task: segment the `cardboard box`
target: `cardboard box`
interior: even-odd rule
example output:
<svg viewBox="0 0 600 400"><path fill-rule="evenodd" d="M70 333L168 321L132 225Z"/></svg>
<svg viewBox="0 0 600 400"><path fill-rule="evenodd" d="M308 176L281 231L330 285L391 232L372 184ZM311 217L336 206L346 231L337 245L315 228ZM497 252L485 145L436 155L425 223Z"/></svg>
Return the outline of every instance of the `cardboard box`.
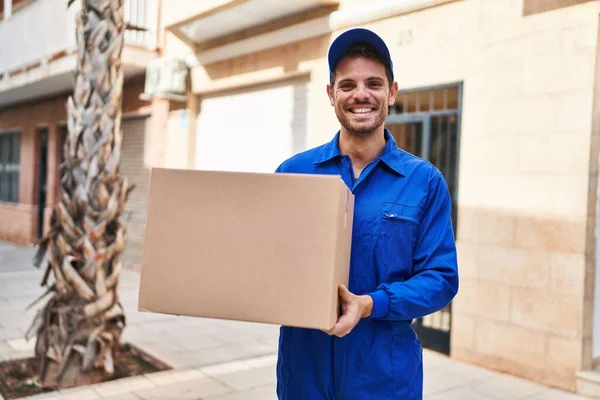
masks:
<svg viewBox="0 0 600 400"><path fill-rule="evenodd" d="M266 174L163 169L154 168L151 177L145 240L143 248L139 310L171 314L269 323L308 328L329 329L335 325L339 314L338 284L348 284L354 197L339 176L288 174Z"/></svg>

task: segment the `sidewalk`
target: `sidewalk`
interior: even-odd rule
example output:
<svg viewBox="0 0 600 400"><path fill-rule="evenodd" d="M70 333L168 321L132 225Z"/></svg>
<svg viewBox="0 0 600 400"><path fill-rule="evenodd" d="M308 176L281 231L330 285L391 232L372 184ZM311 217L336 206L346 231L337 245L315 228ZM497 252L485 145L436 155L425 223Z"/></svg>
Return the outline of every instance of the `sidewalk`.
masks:
<svg viewBox="0 0 600 400"><path fill-rule="evenodd" d="M270 325L141 313L136 311L139 273L124 270L119 288L127 319L127 327L124 332L124 340L137 346L172 366L173 370L31 397L29 399L56 399L75 400L98 399L125 400L188 399L229 400L275 400L275 373L278 327ZM431 351L424 350L425 379L424 398L430 400L574 400L583 398L503 374L455 361ZM35 269L30 262L34 250L0 242L0 360L29 357L33 354L33 338L28 344L23 337L37 309L25 312L25 307L43 293L40 284L43 271Z"/></svg>

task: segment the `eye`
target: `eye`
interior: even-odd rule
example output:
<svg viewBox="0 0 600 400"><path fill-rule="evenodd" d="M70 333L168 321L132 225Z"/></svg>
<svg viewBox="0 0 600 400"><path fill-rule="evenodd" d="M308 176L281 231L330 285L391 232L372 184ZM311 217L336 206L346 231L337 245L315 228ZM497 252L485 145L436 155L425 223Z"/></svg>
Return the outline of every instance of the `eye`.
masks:
<svg viewBox="0 0 600 400"><path fill-rule="evenodd" d="M378 81L373 81L369 82L369 87L376 88L378 88L382 86L382 83Z"/></svg>
<svg viewBox="0 0 600 400"><path fill-rule="evenodd" d="M353 86L352 84L348 82L343 82L345 83L341 83L339 86L340 89L345 91L350 90L354 87Z"/></svg>

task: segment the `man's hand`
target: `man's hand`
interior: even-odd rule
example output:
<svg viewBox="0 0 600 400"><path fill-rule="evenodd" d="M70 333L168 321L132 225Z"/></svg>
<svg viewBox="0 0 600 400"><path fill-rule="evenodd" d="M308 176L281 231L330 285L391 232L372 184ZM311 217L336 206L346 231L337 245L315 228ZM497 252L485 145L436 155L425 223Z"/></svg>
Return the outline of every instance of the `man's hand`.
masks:
<svg viewBox="0 0 600 400"><path fill-rule="evenodd" d="M338 290L342 308L342 314L333 328L325 332L330 335L334 335L341 338L351 332L353 328L357 325L360 319L369 317L372 313L373 303L371 296L367 295L358 296L352 293L343 285L339 285Z"/></svg>

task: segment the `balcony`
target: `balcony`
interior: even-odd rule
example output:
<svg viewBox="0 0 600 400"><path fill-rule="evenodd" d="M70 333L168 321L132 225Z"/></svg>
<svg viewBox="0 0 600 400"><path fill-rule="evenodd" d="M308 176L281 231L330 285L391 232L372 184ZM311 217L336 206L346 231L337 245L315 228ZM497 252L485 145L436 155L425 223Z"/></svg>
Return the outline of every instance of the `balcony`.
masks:
<svg viewBox="0 0 600 400"><path fill-rule="evenodd" d="M75 16L80 8L80 1L76 1L67 10L67 0L12 0L15 5L11 13L4 8L0 18L0 106L68 90L72 85L71 73L75 66ZM127 31L125 35L125 47L123 53L123 61L126 76L143 73L147 62L156 57L159 21L159 0L125 0L124 4L125 20L132 25L145 28L145 31Z"/></svg>
<svg viewBox="0 0 600 400"><path fill-rule="evenodd" d="M327 30L329 16L339 8L340 0L208 0L196 3L184 13L175 4L184 2L186 0L171 0L163 4L163 18L167 30L176 36L194 50L200 63L208 63L262 49L301 39L289 34L285 29L295 26L306 36L315 35L312 31L316 28L319 35L323 29ZM246 49L242 43L261 42L258 46L253 44Z"/></svg>

